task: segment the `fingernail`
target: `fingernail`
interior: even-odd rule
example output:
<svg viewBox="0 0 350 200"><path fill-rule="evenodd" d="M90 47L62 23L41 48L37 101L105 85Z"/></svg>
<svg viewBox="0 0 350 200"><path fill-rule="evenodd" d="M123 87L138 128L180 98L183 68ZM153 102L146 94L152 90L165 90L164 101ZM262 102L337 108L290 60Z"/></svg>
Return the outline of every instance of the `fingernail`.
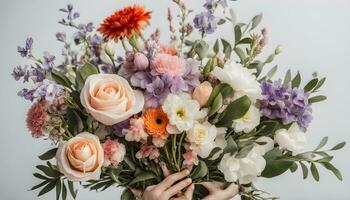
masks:
<svg viewBox="0 0 350 200"><path fill-rule="evenodd" d="M184 172L187 176L188 175L190 174L189 170L185 170Z"/></svg>
<svg viewBox="0 0 350 200"><path fill-rule="evenodd" d="M186 181L187 183L191 183L192 181L192 179L191 178L187 178Z"/></svg>

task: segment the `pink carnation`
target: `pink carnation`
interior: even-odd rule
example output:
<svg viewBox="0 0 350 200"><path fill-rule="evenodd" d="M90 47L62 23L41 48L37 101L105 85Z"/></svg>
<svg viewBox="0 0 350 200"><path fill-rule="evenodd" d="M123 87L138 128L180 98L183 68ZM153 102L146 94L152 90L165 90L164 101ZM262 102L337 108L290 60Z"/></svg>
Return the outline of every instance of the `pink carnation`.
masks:
<svg viewBox="0 0 350 200"><path fill-rule="evenodd" d="M123 129L122 132L124 136L125 134L125 139L128 141L137 141L135 142L146 141L147 139L147 134L144 130L144 123L142 118L134 118L130 120L130 125L128 129Z"/></svg>
<svg viewBox="0 0 350 200"><path fill-rule="evenodd" d="M34 138L38 138L44 135L46 122L48 119L49 118L47 112L47 103L44 101L40 101L35 103L34 103L27 113L27 117L26 121L28 129L31 131L32 135Z"/></svg>
<svg viewBox="0 0 350 200"><path fill-rule="evenodd" d="M167 54L162 53L158 53L153 59L152 62L152 66L155 71L160 74L167 74L173 76L181 76L185 73L186 69L186 61L183 59L179 57Z"/></svg>
<svg viewBox="0 0 350 200"><path fill-rule="evenodd" d="M116 140L107 139L103 145L104 153L104 166L110 166L108 165L116 166L123 160L126 152L125 147L122 143L120 143Z"/></svg>
<svg viewBox="0 0 350 200"><path fill-rule="evenodd" d="M140 159L144 158L148 158L152 160L157 159L160 155L159 151L156 147L152 145L142 144L140 149L136 154L136 158Z"/></svg>
<svg viewBox="0 0 350 200"><path fill-rule="evenodd" d="M199 160L198 159L197 153L191 150L187 150L183 155L184 160L183 162L183 166L188 169L191 170L194 165L198 165Z"/></svg>

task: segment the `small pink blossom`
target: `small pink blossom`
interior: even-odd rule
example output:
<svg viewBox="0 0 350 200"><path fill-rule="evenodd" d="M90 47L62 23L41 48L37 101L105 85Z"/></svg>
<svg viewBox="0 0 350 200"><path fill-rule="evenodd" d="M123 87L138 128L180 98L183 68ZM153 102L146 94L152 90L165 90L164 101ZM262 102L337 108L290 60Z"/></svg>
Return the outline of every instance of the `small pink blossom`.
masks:
<svg viewBox="0 0 350 200"><path fill-rule="evenodd" d="M124 144L120 143L116 140L107 139L103 145L104 153L104 158L105 158L104 162L104 166L106 167L111 165L113 166L117 166L124 158L126 152Z"/></svg>
<svg viewBox="0 0 350 200"><path fill-rule="evenodd" d="M152 142L156 147L160 148L164 146L166 141L167 140L164 140L159 137L154 137L152 138Z"/></svg>
<svg viewBox="0 0 350 200"><path fill-rule="evenodd" d="M186 61L183 59L179 57L163 53L159 53L153 58L152 63L153 68L157 73L162 74L166 74L172 76L183 76L186 70Z"/></svg>
<svg viewBox="0 0 350 200"><path fill-rule="evenodd" d="M125 139L128 141L134 141L138 142L142 141L146 141L148 136L146 132L144 130L144 123L142 118L134 118L130 120L130 124L129 129L123 129L122 131L125 136Z"/></svg>
<svg viewBox="0 0 350 200"><path fill-rule="evenodd" d="M183 155L184 160L183 162L183 166L188 169L191 170L194 165L198 165L199 160L198 159L197 153L191 150L187 150Z"/></svg>
<svg viewBox="0 0 350 200"><path fill-rule="evenodd" d="M148 158L152 160L157 159L160 155L159 151L156 147L152 145L142 144L140 149L136 154L136 158L140 159L144 158Z"/></svg>

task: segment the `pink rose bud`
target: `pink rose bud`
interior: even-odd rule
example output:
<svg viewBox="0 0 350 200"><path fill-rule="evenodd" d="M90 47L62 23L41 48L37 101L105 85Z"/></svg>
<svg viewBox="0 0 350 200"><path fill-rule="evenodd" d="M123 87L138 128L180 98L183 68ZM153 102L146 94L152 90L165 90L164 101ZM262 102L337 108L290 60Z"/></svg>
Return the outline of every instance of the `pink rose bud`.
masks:
<svg viewBox="0 0 350 200"><path fill-rule="evenodd" d="M147 57L144 54L140 53L136 53L134 56L134 66L136 70L141 70L139 71L147 69L149 65L149 61Z"/></svg>
<svg viewBox="0 0 350 200"><path fill-rule="evenodd" d="M204 106L207 102L210 96L213 89L211 85L207 80L196 87L193 93L193 99L197 101L201 105L199 106Z"/></svg>

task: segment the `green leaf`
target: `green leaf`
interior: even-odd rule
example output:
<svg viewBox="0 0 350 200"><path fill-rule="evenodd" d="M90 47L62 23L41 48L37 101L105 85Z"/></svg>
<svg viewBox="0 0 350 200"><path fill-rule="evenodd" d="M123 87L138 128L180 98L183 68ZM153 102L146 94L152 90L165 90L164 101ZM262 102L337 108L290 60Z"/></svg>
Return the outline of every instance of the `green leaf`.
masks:
<svg viewBox="0 0 350 200"><path fill-rule="evenodd" d="M251 69L256 69L257 72L255 74L257 78L259 75L260 75L265 64L262 62L257 60L252 62L248 65L248 67L246 68Z"/></svg>
<svg viewBox="0 0 350 200"><path fill-rule="evenodd" d="M66 115L68 126L69 124L69 131L76 135L81 132L84 128L84 125L82 120L78 113L74 110L73 109L69 109Z"/></svg>
<svg viewBox="0 0 350 200"><path fill-rule="evenodd" d="M44 174L50 177L55 177L55 178L60 176L61 174L60 172L49 167L43 165L39 165L37 166L36 167L36 168L42 171L43 173L44 171Z"/></svg>
<svg viewBox="0 0 350 200"><path fill-rule="evenodd" d="M225 23L226 21L226 20L221 18L218 22L218 25L221 25Z"/></svg>
<svg viewBox="0 0 350 200"><path fill-rule="evenodd" d="M240 150L235 157L238 158L245 158L254 147L255 144L251 144L246 146L245 146L241 149Z"/></svg>
<svg viewBox="0 0 350 200"><path fill-rule="evenodd" d="M59 178L56 182L56 200L59 200L61 194L62 184L61 186L61 181Z"/></svg>
<svg viewBox="0 0 350 200"><path fill-rule="evenodd" d="M220 119L217 123L218 126L231 126L233 121L233 120L241 118L246 114L250 107L251 103L250 99L245 95L246 96L241 97L238 99L230 103L222 114L220 115Z"/></svg>
<svg viewBox="0 0 350 200"><path fill-rule="evenodd" d="M121 173L121 170L119 169L111 169L109 174L112 179L117 183L120 184L120 182L118 178L120 173Z"/></svg>
<svg viewBox="0 0 350 200"><path fill-rule="evenodd" d="M244 38L240 40L236 43L237 45L240 44L251 44L252 43L252 39L248 37Z"/></svg>
<svg viewBox="0 0 350 200"><path fill-rule="evenodd" d="M197 179L205 177L208 173L208 168L205 162L201 160L200 160L198 164L194 169L191 174L192 179Z"/></svg>
<svg viewBox="0 0 350 200"><path fill-rule="evenodd" d="M288 170L293 164L294 163L289 161L275 160L267 159L266 162L266 166L261 176L266 178L270 178L278 176L282 174Z"/></svg>
<svg viewBox="0 0 350 200"><path fill-rule="evenodd" d="M49 160L55 157L56 156L57 148L53 148L55 149L52 149L43 154L39 156L39 159L44 160Z"/></svg>
<svg viewBox="0 0 350 200"><path fill-rule="evenodd" d="M237 44L241 38L242 37L242 33L241 28L240 26L236 25L234 29L235 35L235 43Z"/></svg>
<svg viewBox="0 0 350 200"><path fill-rule="evenodd" d="M296 76L293 78L292 83L292 88L298 88L300 86L301 80L301 76L299 72L300 71L298 71Z"/></svg>
<svg viewBox="0 0 350 200"><path fill-rule="evenodd" d="M302 168L303 175L303 179L306 179L308 176L308 168L307 167L304 163L300 162L300 164Z"/></svg>
<svg viewBox="0 0 350 200"><path fill-rule="evenodd" d="M292 173L293 173L298 169L298 165L295 163L294 163L289 167L291 168L289 168Z"/></svg>
<svg viewBox="0 0 350 200"><path fill-rule="evenodd" d="M127 188L128 189L125 189L121 195L121 200L136 200L136 199L131 190Z"/></svg>
<svg viewBox="0 0 350 200"><path fill-rule="evenodd" d="M315 164L313 163L311 163L311 165L310 169L313 176L316 181L319 181L320 177L319 179L319 173L317 168Z"/></svg>
<svg viewBox="0 0 350 200"><path fill-rule="evenodd" d="M308 102L310 103L310 104L319 102L323 101L327 99L327 97L323 95L319 95L317 96L316 96L309 98Z"/></svg>
<svg viewBox="0 0 350 200"><path fill-rule="evenodd" d="M128 185L131 186L137 183L142 182L149 180L151 180L156 178L156 175L150 172L142 172L136 176Z"/></svg>
<svg viewBox="0 0 350 200"><path fill-rule="evenodd" d="M68 180L68 186L70 193L74 200L75 198L76 200L76 198L78 191L74 189L74 183L73 182Z"/></svg>
<svg viewBox="0 0 350 200"><path fill-rule="evenodd" d="M219 50L220 52L220 47L219 40L217 39L214 45L213 49L216 55L217 53L218 55Z"/></svg>
<svg viewBox="0 0 350 200"><path fill-rule="evenodd" d="M132 35L129 40L129 44L135 49L137 49L137 45L138 41L137 43L138 39L136 34L132 34Z"/></svg>
<svg viewBox="0 0 350 200"><path fill-rule="evenodd" d="M335 150L339 150L343 148L346 144L346 142L342 142L336 145L331 149L332 151Z"/></svg>
<svg viewBox="0 0 350 200"><path fill-rule="evenodd" d="M306 84L304 88L304 92L306 93L310 91L317 85L318 81L318 80L319 79L315 78L313 79Z"/></svg>
<svg viewBox="0 0 350 200"><path fill-rule="evenodd" d="M57 83L65 87L71 88L72 84L70 80L62 73L54 69L52 69L51 74L52 79Z"/></svg>
<svg viewBox="0 0 350 200"><path fill-rule="evenodd" d="M285 76L283 84L287 85L287 83L288 85L291 80L291 72L292 71L288 70Z"/></svg>
<svg viewBox="0 0 350 200"><path fill-rule="evenodd" d="M258 133L258 135L263 136L273 135L278 127L278 124L280 124L276 121L270 120L272 121L266 121L262 123L262 127L257 131Z"/></svg>
<svg viewBox="0 0 350 200"><path fill-rule="evenodd" d="M335 167L330 163L321 163L325 168L333 172L333 173L341 182L343 179L341 172Z"/></svg>
<svg viewBox="0 0 350 200"><path fill-rule="evenodd" d="M43 174L35 173L34 172L33 176L40 179L45 180L51 179L47 177L42 175Z"/></svg>
<svg viewBox="0 0 350 200"><path fill-rule="evenodd" d="M202 40L195 45L195 49L194 49L197 54L200 58L200 59L204 59L207 55L208 53L209 45L203 40Z"/></svg>
<svg viewBox="0 0 350 200"><path fill-rule="evenodd" d="M265 77L265 80L269 80L276 74L278 67L277 65L275 66L271 69L269 70Z"/></svg>
<svg viewBox="0 0 350 200"><path fill-rule="evenodd" d="M217 85L216 85L212 91L206 104L205 107L207 107L211 106L213 102L217 96L221 91L226 84L219 84Z"/></svg>
<svg viewBox="0 0 350 200"><path fill-rule="evenodd" d="M324 78L323 78L319 81L318 82L316 86L315 87L312 92L316 92L318 89L322 87L326 80L325 76Z"/></svg>
<svg viewBox="0 0 350 200"><path fill-rule="evenodd" d="M67 196L67 189L65 184L64 183L63 181L62 183L62 200L66 200Z"/></svg>
<svg viewBox="0 0 350 200"><path fill-rule="evenodd" d="M235 47L234 50L239 58L240 58L242 64L243 62L244 64L244 62L246 58L246 56L244 52L241 48L237 47Z"/></svg>
<svg viewBox="0 0 350 200"><path fill-rule="evenodd" d="M259 14L259 15L254 16L252 20L252 25L250 29L251 30L255 29L261 22L263 17L263 14Z"/></svg>
<svg viewBox="0 0 350 200"><path fill-rule="evenodd" d="M76 81L77 89L80 90L82 89L84 85L86 80L89 76L94 74L98 74L99 72L98 68L94 65L88 62L81 67L77 70L76 75Z"/></svg>
<svg viewBox="0 0 350 200"><path fill-rule="evenodd" d="M210 153L208 157L205 159L209 159L210 160L211 159L218 153L222 150L220 147L215 147Z"/></svg>
<svg viewBox="0 0 350 200"><path fill-rule="evenodd" d="M319 144L315 149L314 151L317 151L326 145L328 141L328 137L327 136L323 138L322 138L321 142Z"/></svg>
<svg viewBox="0 0 350 200"><path fill-rule="evenodd" d="M129 166L130 169L134 171L136 168L135 164L129 157L125 157L124 159L125 163Z"/></svg>
<svg viewBox="0 0 350 200"><path fill-rule="evenodd" d="M230 153L232 155L237 152L238 148L237 144L236 143L233 139L232 137L228 137L227 140L227 144L224 150L223 149L223 154Z"/></svg>
<svg viewBox="0 0 350 200"><path fill-rule="evenodd" d="M223 39L221 39L221 40L223 47L223 51L225 55L226 60L227 59L230 59L232 51L233 50L231 44L225 40Z"/></svg>
<svg viewBox="0 0 350 200"><path fill-rule="evenodd" d="M35 190L39 188L44 186L45 185L49 183L49 180L45 180L47 181L44 181L41 183L32 187L30 190Z"/></svg>
<svg viewBox="0 0 350 200"><path fill-rule="evenodd" d="M223 96L220 94L218 94L209 110L208 115L209 117L216 113L221 107L223 104Z"/></svg>
<svg viewBox="0 0 350 200"><path fill-rule="evenodd" d="M48 183L50 184L48 184L39 192L38 197L43 195L54 189L56 185L56 182L54 181L50 182Z"/></svg>

